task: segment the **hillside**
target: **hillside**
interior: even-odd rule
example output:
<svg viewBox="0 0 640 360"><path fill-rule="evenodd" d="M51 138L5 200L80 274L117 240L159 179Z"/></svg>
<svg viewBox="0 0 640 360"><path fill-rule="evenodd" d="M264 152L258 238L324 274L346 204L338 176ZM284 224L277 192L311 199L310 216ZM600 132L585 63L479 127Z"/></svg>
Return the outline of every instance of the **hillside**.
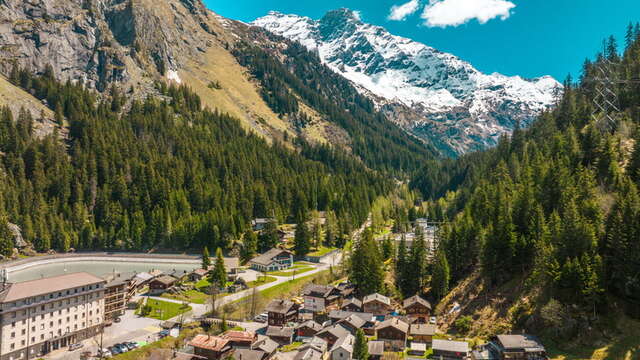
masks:
<svg viewBox="0 0 640 360"><path fill-rule="evenodd" d="M524 79L518 76L510 77L499 74L483 74L468 63L455 56L411 40L390 34L386 29L363 22L352 10L339 9L326 13L319 21L296 15L289 15L273 12L251 23L300 43L317 54L326 65L352 82L360 92L370 98L390 118L409 132L432 143L444 154L453 156L494 146L501 135L510 133L518 123L526 127L543 111L553 106L555 98L561 91L561 85L549 76L533 79Z"/></svg>
<svg viewBox="0 0 640 360"><path fill-rule="evenodd" d="M5 46L0 48L0 72L9 77L14 68L26 69L42 75L48 67L58 80L78 82L107 96L116 88L129 105L131 100L142 100L149 96L159 96L156 82L170 82L189 86L202 100L203 105L229 114L241 121L242 126L270 142L277 141L299 149L296 138L311 143L335 146L349 152L366 140L369 149L380 144L410 144L409 155L401 159L371 159L385 151L366 152L361 149L354 152L370 167L395 171L416 169L422 159L434 157L427 146L401 131L394 130L396 126L377 114L371 114L365 100L360 98L357 104L366 114L354 119L350 127L336 120L334 114L319 108L309 97L324 97L328 103L353 95L349 85L342 84L338 92L312 94L316 89L307 88L304 94L296 93L291 84L279 89L280 94L297 100L296 111L286 113L274 107L268 85L259 80L247 64L241 65L233 50L247 43L266 50L275 46L283 50L290 46L284 39L257 43L253 37L253 31L245 24L224 18L205 8L200 0L114 0L98 3L75 0L70 1L50 0L35 2L9 0L0 3L0 38ZM381 123L385 136L379 136L376 131L366 129L366 124ZM286 75L300 82L300 74L292 74L283 66ZM321 63L307 65L321 73ZM284 59L272 58L276 62Z"/></svg>
<svg viewBox="0 0 640 360"><path fill-rule="evenodd" d="M498 332L523 330L543 336L556 352L580 354L575 358L637 358L639 322L631 319L640 317L640 198L637 191L640 181L640 102L636 78L640 48L640 32L630 27L624 54L618 54L615 39L609 39L603 53L598 54L595 61L586 63L579 81L565 80L565 92L556 109L545 113L527 130L517 129L511 138L502 138L495 150L464 156L460 160L428 165L412 184L436 201L445 188L452 192L430 205L431 216L445 220L438 252L445 260L433 266L446 268L446 282L432 284L432 290L445 295L438 311L444 314L457 302L461 308L447 319L447 327L472 335L487 336ZM609 89L615 93L616 110L606 114L595 110L593 99L603 85L599 79L603 67L611 66L620 84ZM468 329L461 330L456 320L470 315Z"/></svg>

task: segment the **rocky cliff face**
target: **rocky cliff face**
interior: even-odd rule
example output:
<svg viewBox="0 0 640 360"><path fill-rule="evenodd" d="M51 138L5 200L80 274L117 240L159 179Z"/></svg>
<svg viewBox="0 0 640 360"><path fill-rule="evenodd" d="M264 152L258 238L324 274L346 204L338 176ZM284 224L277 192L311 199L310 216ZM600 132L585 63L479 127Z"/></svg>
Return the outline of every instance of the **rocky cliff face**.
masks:
<svg viewBox="0 0 640 360"><path fill-rule="evenodd" d="M286 15L274 12L251 23L284 37L301 42L309 49L315 51L327 65L350 80L364 93L373 99L382 111L409 131L434 143L445 154L454 155L495 145L500 136L511 131L519 121L524 127L542 111L552 106L560 84L549 76L530 80L517 77L509 77L499 74L483 74L471 65L450 54L444 53L423 44L391 34L381 27L363 23L351 10L341 9L327 13L320 21L295 15Z"/></svg>

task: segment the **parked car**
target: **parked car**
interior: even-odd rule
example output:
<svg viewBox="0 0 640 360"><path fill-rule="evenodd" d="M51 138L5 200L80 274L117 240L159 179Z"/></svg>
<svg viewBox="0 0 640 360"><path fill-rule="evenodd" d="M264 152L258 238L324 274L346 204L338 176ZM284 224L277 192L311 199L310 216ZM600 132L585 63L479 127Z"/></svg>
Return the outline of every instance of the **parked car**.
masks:
<svg viewBox="0 0 640 360"><path fill-rule="evenodd" d="M122 353L128 352L129 350L129 349L126 344L121 343L119 343L113 346L117 347Z"/></svg>
<svg viewBox="0 0 640 360"><path fill-rule="evenodd" d="M137 349L139 347L138 343L134 342L128 342L126 343L127 345L130 349L130 350Z"/></svg>
<svg viewBox="0 0 640 360"><path fill-rule="evenodd" d="M436 324L437 320L438 319L434 316L430 317L429 323L432 324Z"/></svg>
<svg viewBox="0 0 640 360"><path fill-rule="evenodd" d="M159 332L158 335L161 338L167 337L169 334L169 330L163 330Z"/></svg>
<svg viewBox="0 0 640 360"><path fill-rule="evenodd" d="M112 346L107 349L111 352L112 355L118 355L122 353L122 352L119 348L115 346Z"/></svg>
<svg viewBox="0 0 640 360"><path fill-rule="evenodd" d="M112 353L109 349L105 348L98 350L98 356L103 357L109 358L112 357Z"/></svg>
<svg viewBox="0 0 640 360"><path fill-rule="evenodd" d="M115 323L117 323L121 322L121 318L117 317L113 319L114 324Z"/></svg>
<svg viewBox="0 0 640 360"><path fill-rule="evenodd" d="M254 321L258 322L263 323L267 322L268 318L268 314L267 313L263 313L256 316L255 315Z"/></svg>
<svg viewBox="0 0 640 360"><path fill-rule="evenodd" d="M81 343L76 343L68 346L68 350L70 351L74 351L82 348L85 346Z"/></svg>

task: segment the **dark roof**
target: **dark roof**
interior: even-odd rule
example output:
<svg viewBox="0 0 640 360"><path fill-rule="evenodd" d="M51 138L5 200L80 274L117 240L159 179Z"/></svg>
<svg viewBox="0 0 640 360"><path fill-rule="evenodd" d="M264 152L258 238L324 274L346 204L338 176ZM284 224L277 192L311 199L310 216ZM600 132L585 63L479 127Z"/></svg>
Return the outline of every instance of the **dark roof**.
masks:
<svg viewBox="0 0 640 360"><path fill-rule="evenodd" d="M154 282L159 282L167 286L174 284L177 280L177 279L172 276L166 275L162 275L164 276L161 276L151 281Z"/></svg>
<svg viewBox="0 0 640 360"><path fill-rule="evenodd" d="M329 297L329 296L334 289L334 287L326 285L309 284L305 288L302 293L305 296L307 296L325 298Z"/></svg>
<svg viewBox="0 0 640 360"><path fill-rule="evenodd" d="M307 327L312 329L316 331L316 332L322 330L322 326L316 322L312 320L308 320L300 324L295 328L297 329L301 329L299 328Z"/></svg>
<svg viewBox="0 0 640 360"><path fill-rule="evenodd" d="M344 308L349 305L352 304L357 307L360 308L362 308L362 302L360 299L353 297L354 298L350 298L344 301L342 308Z"/></svg>
<svg viewBox="0 0 640 360"><path fill-rule="evenodd" d="M280 313L284 314L288 313L298 306L297 304L289 300L279 299L270 302L267 307L266 310L268 312Z"/></svg>
<svg viewBox="0 0 640 360"><path fill-rule="evenodd" d="M370 355L374 355L381 356L384 354L384 341L369 341L368 344L368 352Z"/></svg>
<svg viewBox="0 0 640 360"><path fill-rule="evenodd" d="M390 318L380 323L376 326L376 330L378 329L382 329L388 327L392 327L397 329L405 333L408 333L409 329L409 324L397 318Z"/></svg>
<svg viewBox="0 0 640 360"><path fill-rule="evenodd" d="M291 337L294 335L295 329L292 327L269 326L268 326L265 335L271 337Z"/></svg>
<svg viewBox="0 0 640 360"><path fill-rule="evenodd" d="M325 328L316 334L316 336L322 337L322 335L326 334L330 334L335 337L339 339L348 335L350 335L349 333L344 327L336 325L334 325L329 327Z"/></svg>
<svg viewBox="0 0 640 360"><path fill-rule="evenodd" d="M340 310L333 310L329 312L329 318L334 319L341 320L346 318L352 315L355 315L360 317L364 320L366 321L370 321L373 317L374 315L370 313L357 312L353 312Z"/></svg>
<svg viewBox="0 0 640 360"><path fill-rule="evenodd" d="M261 339L260 339L252 345L252 349L264 351L269 354L273 353L279 346L279 344L268 337L267 338L266 336Z"/></svg>
<svg viewBox="0 0 640 360"><path fill-rule="evenodd" d="M437 350L442 351L462 353L469 353L469 343L462 341L453 341L438 339L432 339L432 347L435 352Z"/></svg>
<svg viewBox="0 0 640 360"><path fill-rule="evenodd" d="M387 305L390 305L391 303L390 299L387 297L377 293L376 293L365 296L363 300L363 304L365 304L369 302L376 301L383 303Z"/></svg>
<svg viewBox="0 0 640 360"><path fill-rule="evenodd" d="M410 329L410 335L429 335L433 336L435 334L436 330L436 326L432 324L411 324Z"/></svg>
<svg viewBox="0 0 640 360"><path fill-rule="evenodd" d="M406 308L415 304L419 304L424 306L430 309L432 308L431 304L426 300L418 295L411 296L413 297L408 298L403 301L403 308Z"/></svg>
<svg viewBox="0 0 640 360"><path fill-rule="evenodd" d="M266 266L272 263L274 258L278 256L283 253L292 254L290 251L282 249L274 248L252 259L250 262L253 263Z"/></svg>
<svg viewBox="0 0 640 360"><path fill-rule="evenodd" d="M521 349L533 351L545 351L544 347L537 337L530 335L497 335L496 337L502 346L507 350L512 349Z"/></svg>
<svg viewBox="0 0 640 360"><path fill-rule="evenodd" d="M234 351L233 358L237 360L262 360L262 359L266 354L266 352L258 350L242 349L238 349Z"/></svg>

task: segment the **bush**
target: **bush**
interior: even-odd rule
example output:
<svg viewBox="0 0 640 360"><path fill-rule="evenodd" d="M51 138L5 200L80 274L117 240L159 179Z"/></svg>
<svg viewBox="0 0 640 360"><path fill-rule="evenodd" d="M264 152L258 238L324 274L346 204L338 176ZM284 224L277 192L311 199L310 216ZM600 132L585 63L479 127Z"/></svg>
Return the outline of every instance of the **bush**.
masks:
<svg viewBox="0 0 640 360"><path fill-rule="evenodd" d="M470 331L472 326L473 320L470 316L465 316L460 318L455 321L455 327L457 331L461 334L465 334L465 335Z"/></svg>

